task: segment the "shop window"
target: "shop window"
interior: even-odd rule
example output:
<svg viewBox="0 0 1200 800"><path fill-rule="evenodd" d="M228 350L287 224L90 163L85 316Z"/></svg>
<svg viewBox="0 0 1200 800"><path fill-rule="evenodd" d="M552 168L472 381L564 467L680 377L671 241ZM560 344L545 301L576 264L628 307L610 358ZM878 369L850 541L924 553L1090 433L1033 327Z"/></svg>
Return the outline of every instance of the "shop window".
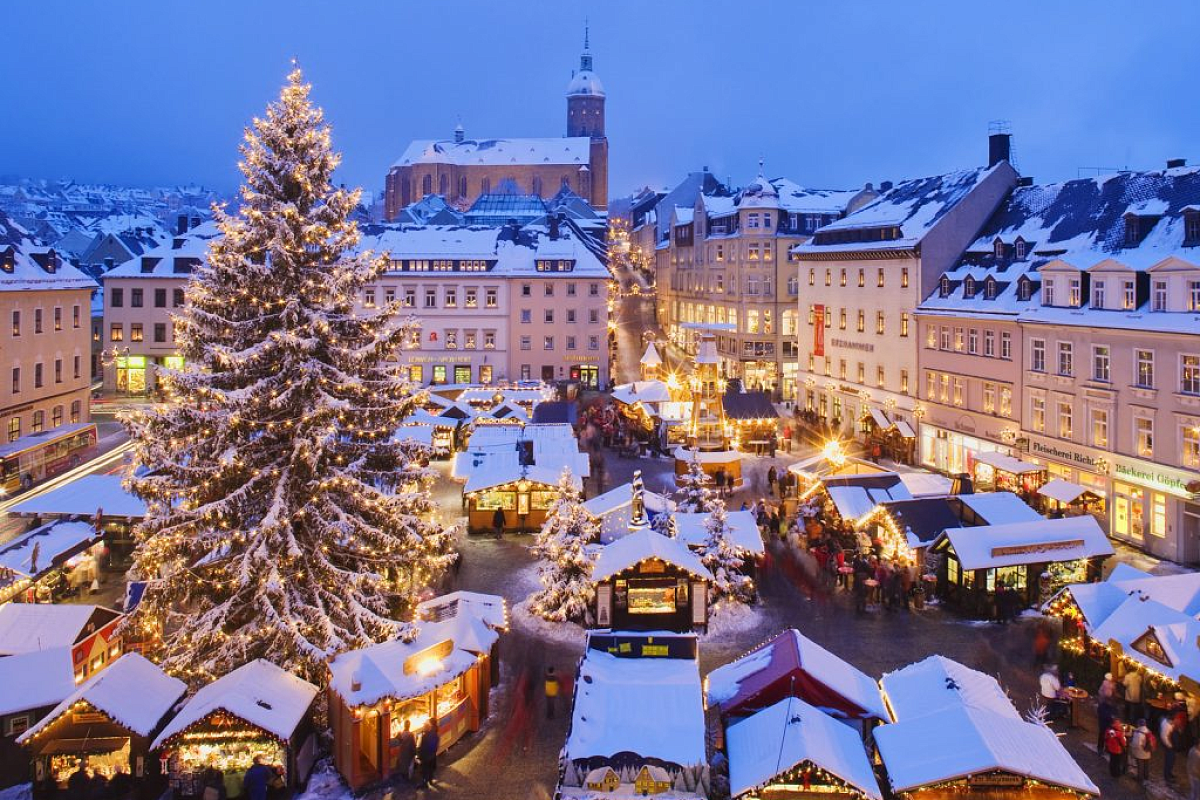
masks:
<svg viewBox="0 0 1200 800"><path fill-rule="evenodd" d="M423 384L423 367L420 365L410 365L408 368L408 377L411 382L417 384Z"/></svg>

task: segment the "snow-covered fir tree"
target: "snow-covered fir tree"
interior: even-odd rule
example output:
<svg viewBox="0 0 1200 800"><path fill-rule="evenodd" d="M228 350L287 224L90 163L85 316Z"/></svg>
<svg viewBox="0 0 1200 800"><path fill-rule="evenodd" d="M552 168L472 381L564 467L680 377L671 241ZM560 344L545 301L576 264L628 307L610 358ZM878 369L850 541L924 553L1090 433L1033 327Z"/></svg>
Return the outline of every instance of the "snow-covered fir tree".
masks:
<svg viewBox="0 0 1200 800"><path fill-rule="evenodd" d="M531 548L535 557L539 559L539 579L542 586L530 599L531 612L551 621L590 621L595 594L592 580L593 558L586 546L599 538L599 526L585 509L573 476L567 468L560 477L553 502Z"/></svg>
<svg viewBox="0 0 1200 800"><path fill-rule="evenodd" d="M651 523L651 529L658 533L669 538L677 538L678 534L678 528L673 513L669 511L664 511L654 517Z"/></svg>
<svg viewBox="0 0 1200 800"><path fill-rule="evenodd" d="M415 407L414 390L390 358L414 332L395 307L357 309L355 300L388 263L385 258L346 254L360 241L352 215L361 193L334 188L330 178L341 158L331 150L329 129L298 67L262 119L255 119L241 148L241 206L236 215L214 210L220 233L190 283L176 333L185 368L161 375L170 401L127 417L136 466L147 468L129 481L134 492L147 501L147 515L136 531L135 571L151 582L137 618L162 626L164 667L197 683L262 657L322 685L330 656L403 633L418 591L439 574L452 558L453 538L431 521L430 471L420 466L421 448L391 440L398 425Z"/></svg>
<svg viewBox="0 0 1200 800"><path fill-rule="evenodd" d="M676 484L678 488L678 495L677 508L680 513L697 513L709 511L717 499L716 492L708 485L711 478L707 475L698 459L694 457L688 464L687 472L676 476Z"/></svg>
<svg viewBox="0 0 1200 800"><path fill-rule="evenodd" d="M710 604L725 598L736 602L750 602L753 598L753 587L749 578L740 571L744 563L732 541L732 532L729 526L724 500L715 499L704 525L706 534L699 552L701 561L713 576L709 594Z"/></svg>

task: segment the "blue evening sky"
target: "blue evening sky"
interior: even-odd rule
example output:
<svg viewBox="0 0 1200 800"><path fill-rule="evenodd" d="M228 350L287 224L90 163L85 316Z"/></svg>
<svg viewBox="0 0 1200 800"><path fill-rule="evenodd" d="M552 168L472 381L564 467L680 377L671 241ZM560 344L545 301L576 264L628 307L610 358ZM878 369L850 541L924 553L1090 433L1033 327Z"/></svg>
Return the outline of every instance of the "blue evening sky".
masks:
<svg viewBox="0 0 1200 800"><path fill-rule="evenodd" d="M276 95L293 55L299 58L334 129L335 145L345 154L340 179L378 191L387 169L412 138L448 137L460 115L470 137L557 136L565 130L563 89L578 62L584 17L589 16L597 72L607 87L613 197L647 184L662 186L703 165L742 184L754 176L761 155L769 172L815 187L846 187L973 166L984 161L989 120L1010 121L1020 169L1040 181L1075 178L1081 168L1159 168L1169 156L1199 161L1200 104L1196 100L1200 3L989 0L818 2L541 1L195 0L48 0L8 4L0 68L7 86L0 137L0 173L138 185L201 182L226 191L236 185L236 149L244 124Z"/></svg>

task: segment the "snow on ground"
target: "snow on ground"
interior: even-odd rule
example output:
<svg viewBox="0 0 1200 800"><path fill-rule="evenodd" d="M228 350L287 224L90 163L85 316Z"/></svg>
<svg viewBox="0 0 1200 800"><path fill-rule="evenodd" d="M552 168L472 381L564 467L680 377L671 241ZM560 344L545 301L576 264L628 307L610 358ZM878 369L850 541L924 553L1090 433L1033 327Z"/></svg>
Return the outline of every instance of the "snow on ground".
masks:
<svg viewBox="0 0 1200 800"><path fill-rule="evenodd" d="M549 640L561 643L583 646L586 639L586 632L584 628L576 623L547 621L529 610L530 598L526 599L512 607L512 619L514 625L540 640Z"/></svg>
<svg viewBox="0 0 1200 800"><path fill-rule="evenodd" d="M752 605L737 603L721 603L710 610L708 630L700 636L701 641L711 641L740 633L763 626L763 607L761 601Z"/></svg>
<svg viewBox="0 0 1200 800"><path fill-rule="evenodd" d="M32 786L29 782L1 789L0 790L0 800L31 800L32 794Z"/></svg>
<svg viewBox="0 0 1200 800"><path fill-rule="evenodd" d="M296 800L350 800L354 795L334 767L331 760L326 759L316 765L311 774L305 791L297 796ZM16 798L7 798L0 794L0 800L19 800Z"/></svg>

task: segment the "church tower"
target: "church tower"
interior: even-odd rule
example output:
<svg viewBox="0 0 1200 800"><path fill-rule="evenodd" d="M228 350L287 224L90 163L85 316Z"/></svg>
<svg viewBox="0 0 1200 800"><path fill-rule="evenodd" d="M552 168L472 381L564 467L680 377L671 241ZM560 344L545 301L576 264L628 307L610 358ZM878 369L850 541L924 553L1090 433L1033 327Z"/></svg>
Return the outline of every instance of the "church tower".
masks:
<svg viewBox="0 0 1200 800"><path fill-rule="evenodd" d="M585 198L596 208L607 208L608 145L605 133L605 107L606 95L602 84L594 72L588 31L585 26L584 48L580 58L580 69L574 73L566 91L567 103L567 137L587 137L591 138L590 155L590 180L580 184L590 185L590 192L585 194Z"/></svg>

